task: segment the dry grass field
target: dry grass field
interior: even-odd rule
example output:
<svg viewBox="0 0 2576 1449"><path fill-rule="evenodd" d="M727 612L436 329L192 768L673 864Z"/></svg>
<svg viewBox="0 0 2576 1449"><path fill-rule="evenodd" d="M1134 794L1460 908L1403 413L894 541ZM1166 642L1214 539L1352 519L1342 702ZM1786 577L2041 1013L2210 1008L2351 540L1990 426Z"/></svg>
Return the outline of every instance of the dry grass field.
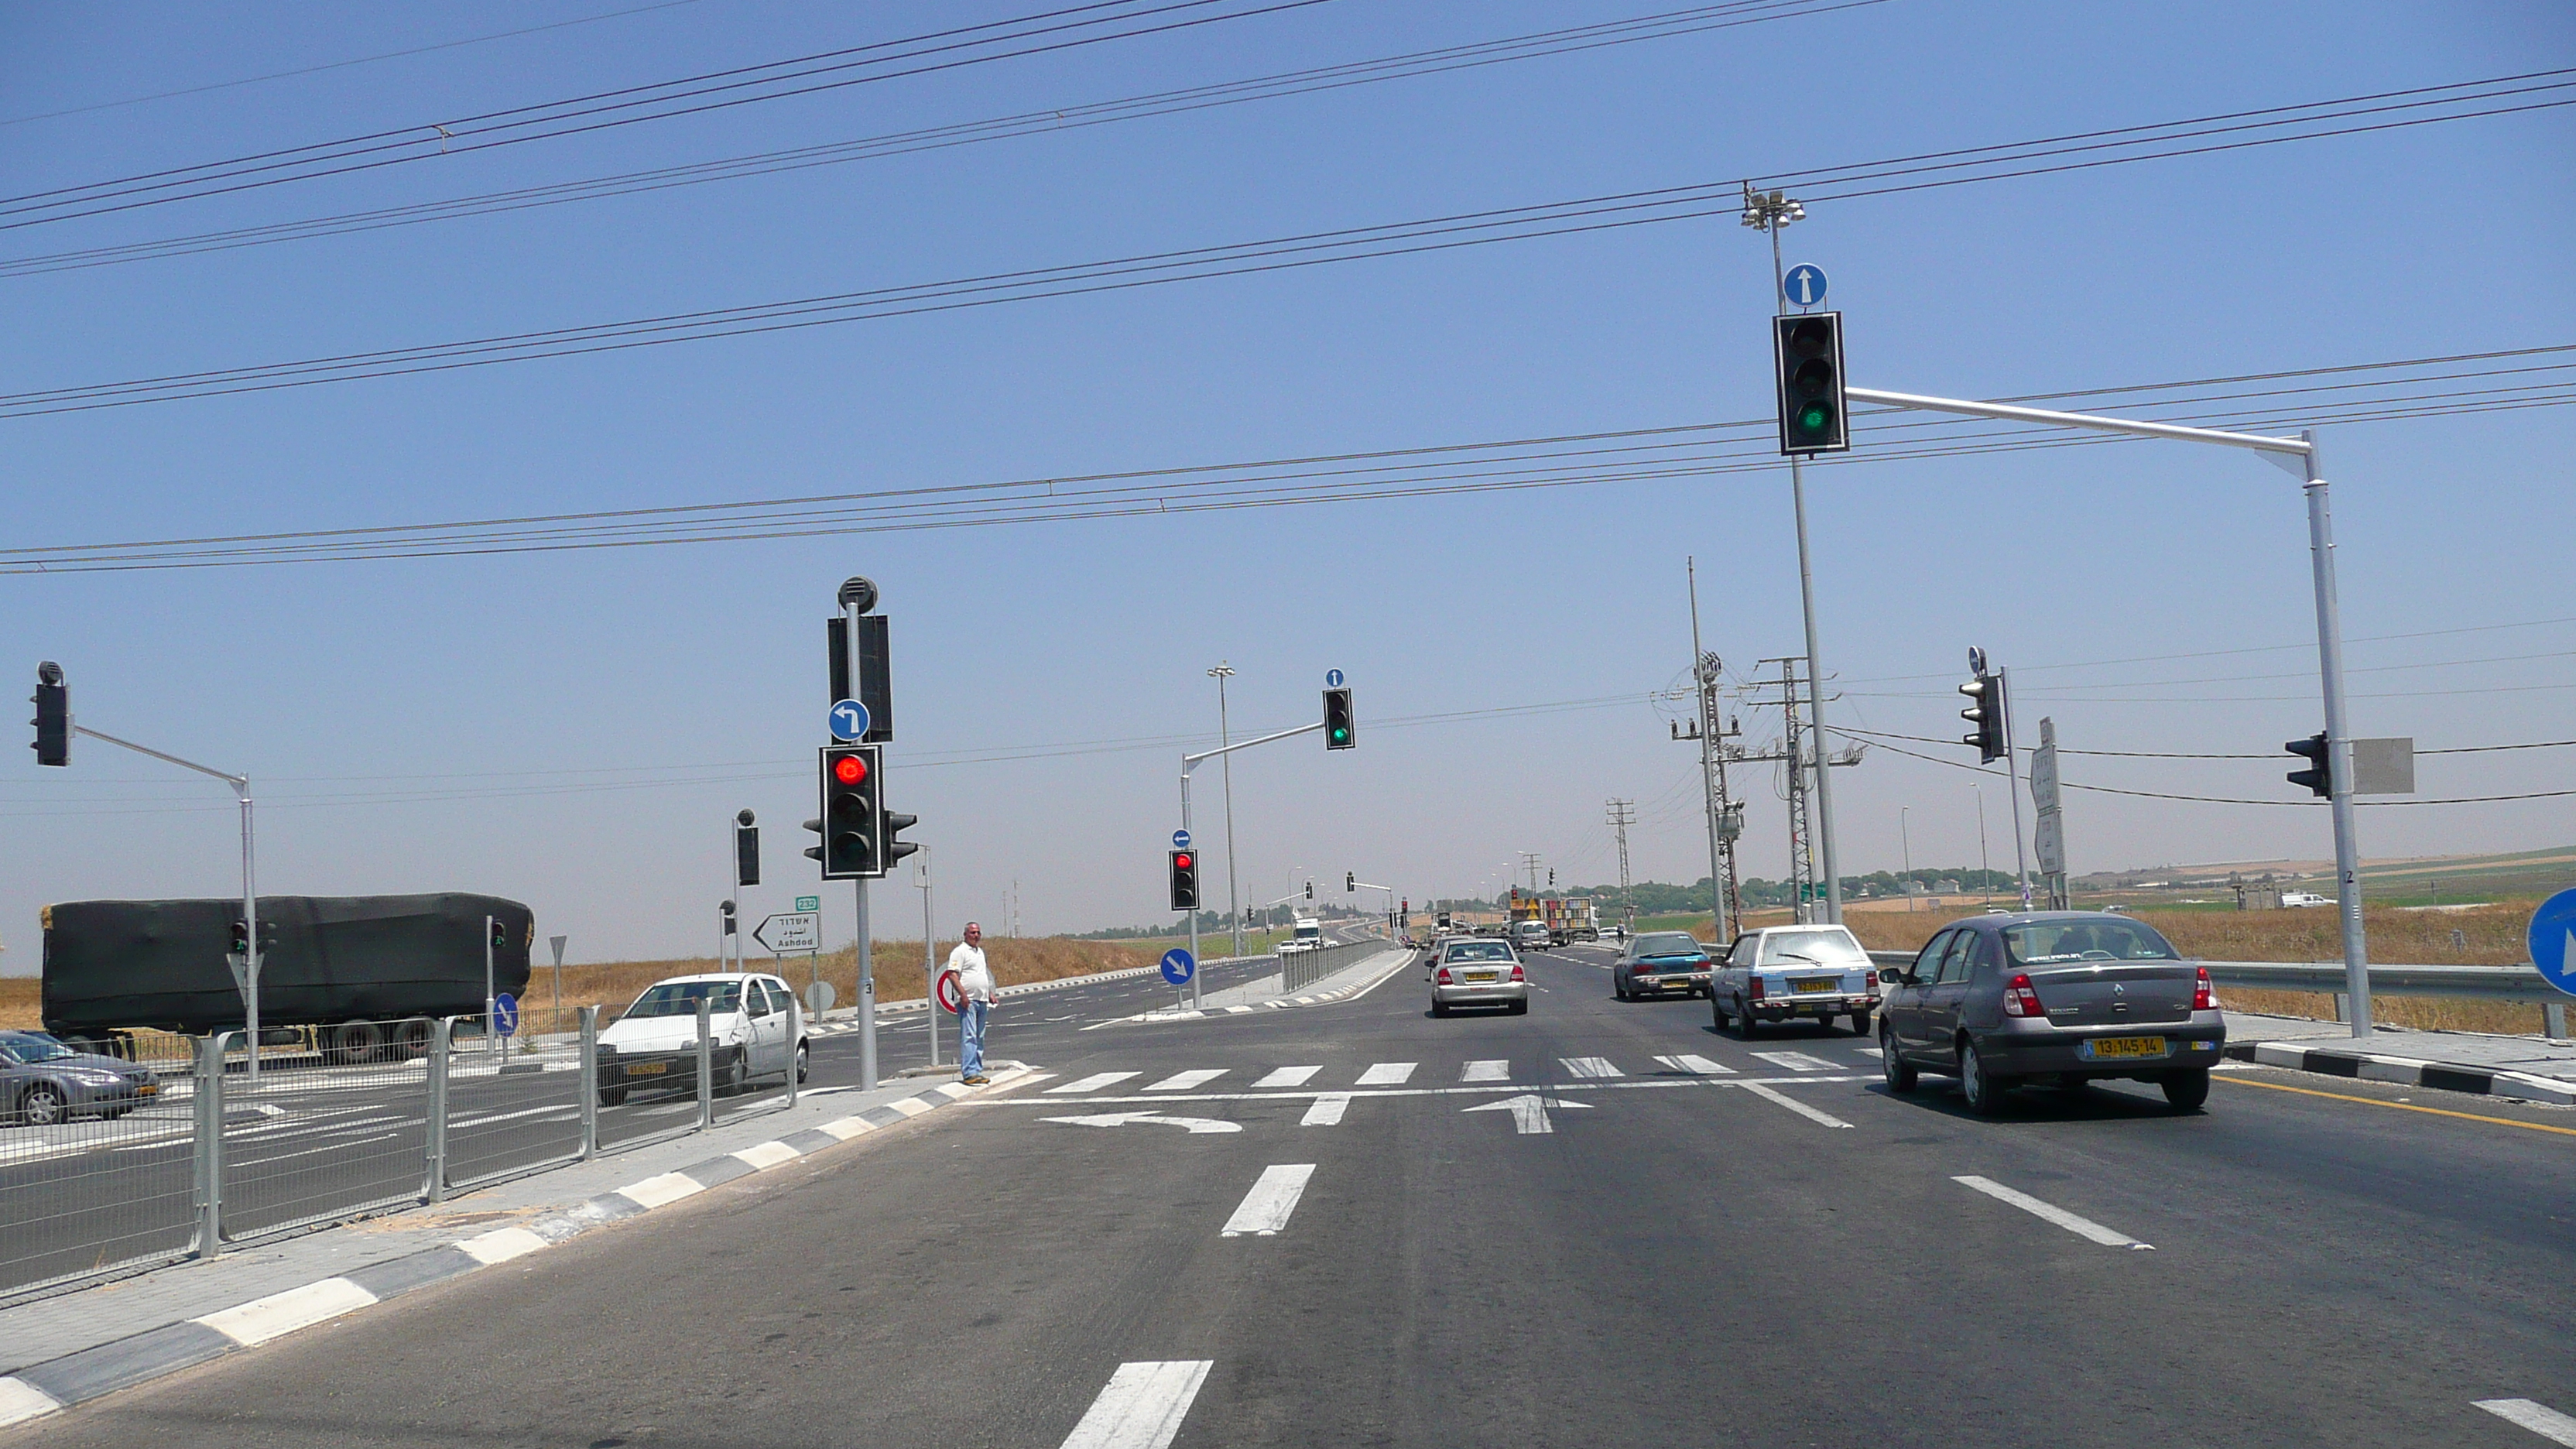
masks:
<svg viewBox="0 0 2576 1449"><path fill-rule="evenodd" d="M554 971L542 965L532 977L523 1002L528 1031L571 1030L578 1006L595 1004L617 1011L656 980L716 969L713 958L569 965L562 972L560 1017L555 1010ZM1001 984L1012 985L1156 964L1160 951L1145 946L1048 938L986 941L987 955ZM920 999L927 990L921 942L881 941L874 944L873 960L880 1002ZM813 959L750 957L753 969L775 969L800 991L815 973L833 983L840 1007L856 999L855 950L846 949ZM40 994L37 978L0 978L0 1028L33 1028L39 1026ZM941 961L955 943L943 941L937 947Z"/></svg>

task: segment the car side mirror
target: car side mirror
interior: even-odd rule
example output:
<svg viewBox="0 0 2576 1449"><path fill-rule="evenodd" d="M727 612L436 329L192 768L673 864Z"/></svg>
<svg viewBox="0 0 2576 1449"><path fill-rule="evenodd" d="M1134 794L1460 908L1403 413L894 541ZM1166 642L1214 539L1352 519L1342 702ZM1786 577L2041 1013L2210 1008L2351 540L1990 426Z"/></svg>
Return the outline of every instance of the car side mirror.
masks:
<svg viewBox="0 0 2576 1449"><path fill-rule="evenodd" d="M1880 983L1889 985L1910 984L1915 980L1910 973L1901 968L1893 967L1883 967L1876 973Z"/></svg>

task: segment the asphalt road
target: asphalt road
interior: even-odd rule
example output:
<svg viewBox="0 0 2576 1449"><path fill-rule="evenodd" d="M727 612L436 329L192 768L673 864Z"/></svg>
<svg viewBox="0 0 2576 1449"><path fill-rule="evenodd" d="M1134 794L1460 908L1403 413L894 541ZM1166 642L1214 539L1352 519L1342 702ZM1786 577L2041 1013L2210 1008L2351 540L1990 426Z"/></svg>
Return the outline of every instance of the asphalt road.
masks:
<svg viewBox="0 0 2576 1449"><path fill-rule="evenodd" d="M2149 1087L2021 1093L1998 1120L1968 1118L1948 1091L1888 1095L1864 1038L1784 1026L1750 1043L1711 1031L1705 1002L1615 1003L1600 949L1536 955L1531 1014L1430 1019L1415 969L1346 1003L1193 1022L1100 1025L1127 1004L1030 998L1006 1008L997 1049L1053 1074L537 1255L36 1423L0 1444L123 1445L160 1440L291 1445L1144 1446L1177 1414L1176 1446L1746 1444L2533 1446L2550 1441L2475 1404L2520 1398L2576 1413L2570 1283L2576 1283L2576 1114L2252 1069L2224 1072L2205 1113L2173 1115Z"/></svg>

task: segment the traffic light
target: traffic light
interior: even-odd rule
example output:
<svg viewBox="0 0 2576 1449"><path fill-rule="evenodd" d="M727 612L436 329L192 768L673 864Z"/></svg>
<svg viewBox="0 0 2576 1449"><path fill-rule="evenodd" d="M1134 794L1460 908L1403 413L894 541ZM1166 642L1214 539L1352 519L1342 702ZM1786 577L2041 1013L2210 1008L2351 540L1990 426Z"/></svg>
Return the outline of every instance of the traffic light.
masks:
<svg viewBox="0 0 2576 1449"><path fill-rule="evenodd" d="M1346 872L1346 882L1345 889L1346 893L1356 893L1356 879L1355 872Z"/></svg>
<svg viewBox="0 0 2576 1449"><path fill-rule="evenodd" d="M881 847L885 823L880 792L881 747L872 745L838 745L819 749L821 816L807 825L822 834L822 844L806 852L819 861L823 879L857 879L883 876L886 858Z"/></svg>
<svg viewBox="0 0 2576 1449"><path fill-rule="evenodd" d="M737 886L753 886L760 884L759 833L754 824L754 813L745 808L738 813L735 843Z"/></svg>
<svg viewBox="0 0 2576 1449"><path fill-rule="evenodd" d="M1304 898L1310 901L1314 898L1314 886L1313 881L1309 880L1304 883Z"/></svg>
<svg viewBox="0 0 2576 1449"><path fill-rule="evenodd" d="M1840 315L1837 311L1775 317L1775 357L1781 452L1800 455L1849 449Z"/></svg>
<svg viewBox="0 0 2576 1449"><path fill-rule="evenodd" d="M231 923L229 950L229 954L238 959L247 960L250 936L248 923L236 917Z"/></svg>
<svg viewBox="0 0 2576 1449"><path fill-rule="evenodd" d="M1972 704L1959 714L1975 727L1975 732L1962 737L1962 743L1978 748L1981 763L1991 763L2007 754L2005 734L2005 706L2001 676L1981 670L1972 681L1958 685L1958 692L1971 698Z"/></svg>
<svg viewBox="0 0 2576 1449"><path fill-rule="evenodd" d="M886 863L889 869L898 861L921 849L920 844L898 840L900 832L918 823L918 816L888 810L884 815L883 846Z"/></svg>
<svg viewBox="0 0 2576 1449"><path fill-rule="evenodd" d="M42 766L67 766L71 729L67 687L61 667L53 661L45 661L38 667L39 682L33 700L37 713L31 722L36 730L36 738L32 745Z"/></svg>
<svg viewBox="0 0 2576 1449"><path fill-rule="evenodd" d="M1348 688L1330 688L1323 691L1324 729L1327 750L1353 749L1355 741L1355 724L1352 702L1352 691Z"/></svg>
<svg viewBox="0 0 2576 1449"><path fill-rule="evenodd" d="M737 907L735 902L729 899L721 902L719 906L722 932L726 937L737 933ZM497 949L504 945L502 927L495 922L493 946Z"/></svg>
<svg viewBox="0 0 2576 1449"><path fill-rule="evenodd" d="M2305 786L2317 797L2331 798L2333 791L2328 755L2328 736L2321 732L2304 739L2285 742L2284 751L2310 761L2310 768L2288 772L2285 777L2290 783Z"/></svg>
<svg viewBox="0 0 2576 1449"><path fill-rule="evenodd" d="M1198 909L1200 900L1195 852L1189 849L1173 849L1168 852L1170 909L1176 912L1190 912Z"/></svg>

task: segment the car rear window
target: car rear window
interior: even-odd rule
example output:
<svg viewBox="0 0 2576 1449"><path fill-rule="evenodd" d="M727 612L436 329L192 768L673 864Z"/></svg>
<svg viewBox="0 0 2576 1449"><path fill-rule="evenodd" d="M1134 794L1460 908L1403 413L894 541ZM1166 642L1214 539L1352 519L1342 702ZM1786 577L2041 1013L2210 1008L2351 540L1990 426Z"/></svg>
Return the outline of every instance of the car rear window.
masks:
<svg viewBox="0 0 2576 1449"><path fill-rule="evenodd" d="M1449 961L1505 961L1511 959L1509 947L1502 942L1474 941L1452 943L1446 950L1445 959Z"/></svg>
<svg viewBox="0 0 2576 1449"><path fill-rule="evenodd" d="M2178 959L2178 954L2161 935L2141 922L2107 916L2098 920L2029 923L2007 927L2002 932L2014 962L2020 965L2058 964L2083 961Z"/></svg>
<svg viewBox="0 0 2576 1449"><path fill-rule="evenodd" d="M1635 947L1638 958L1701 954L1705 952L1704 944L1688 934L1675 932L1641 935Z"/></svg>
<svg viewBox="0 0 2576 1449"><path fill-rule="evenodd" d="M1761 964L1793 967L1865 967L1870 963L1866 953L1846 929L1839 927L1809 928L1766 932L1762 938Z"/></svg>

